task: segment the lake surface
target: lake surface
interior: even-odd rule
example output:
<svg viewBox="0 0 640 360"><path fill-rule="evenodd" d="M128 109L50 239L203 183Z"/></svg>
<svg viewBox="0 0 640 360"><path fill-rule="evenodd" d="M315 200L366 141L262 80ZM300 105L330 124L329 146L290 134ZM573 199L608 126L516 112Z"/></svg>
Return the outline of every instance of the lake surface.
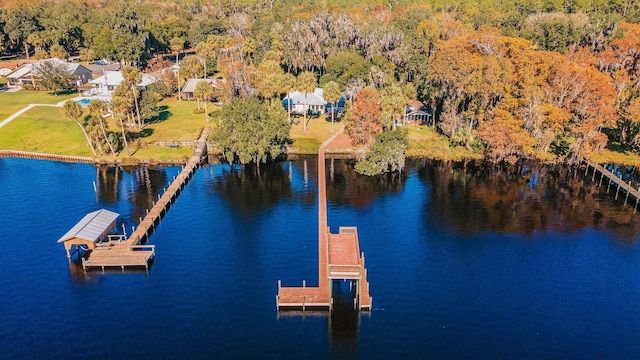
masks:
<svg viewBox="0 0 640 360"><path fill-rule="evenodd" d="M365 254L374 309L369 315L343 311L297 316L275 311L278 278L286 285L317 284L316 160L312 157L261 169L261 173L223 165L210 165L200 168L151 238L158 256L148 273L83 273L82 268L68 262L62 245L55 242L87 213L104 207L121 214L121 224L129 231L180 168L97 169L90 165L0 158L0 320L0 358L58 358L443 358L627 359L640 358L640 247L640 215L633 214L633 205L624 207L624 195L617 199L582 170L527 165L507 170L484 166L413 161L405 176L368 179L355 175L349 163L328 160L329 224L335 232L338 226L358 225L361 249Z"/></svg>

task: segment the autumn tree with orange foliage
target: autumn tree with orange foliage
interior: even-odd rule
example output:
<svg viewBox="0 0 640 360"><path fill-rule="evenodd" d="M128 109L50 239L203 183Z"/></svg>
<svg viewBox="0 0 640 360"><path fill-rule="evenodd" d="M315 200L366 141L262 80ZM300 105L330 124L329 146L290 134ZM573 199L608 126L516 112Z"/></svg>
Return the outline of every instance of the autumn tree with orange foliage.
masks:
<svg viewBox="0 0 640 360"><path fill-rule="evenodd" d="M612 126L617 118L615 107L616 94L607 77L594 67L596 61L589 51L576 49L567 56L552 52L535 50L529 41L504 36L498 29L483 26L480 30L442 42L431 59L431 67L428 80L433 88L437 104L438 127L456 143L462 143L468 147L477 135L486 146L488 156L497 161L514 156L535 156L545 158L552 156L547 152L553 150L556 156L568 156L575 160L586 158L594 151L601 151L607 145L607 138L601 131L603 127Z"/></svg>
<svg viewBox="0 0 640 360"><path fill-rule="evenodd" d="M364 88L357 93L352 107L347 115L346 126L346 130L350 137L354 145L366 145L375 139L375 135L381 131L381 127L382 114L378 92L372 88Z"/></svg>
<svg viewBox="0 0 640 360"><path fill-rule="evenodd" d="M640 68L637 63L640 58L640 24L622 23L619 28L621 36L612 41L611 46L595 55L597 68L602 72L610 74L611 82L616 94L616 101L615 105L619 116L614 129L621 145L635 149L640 149Z"/></svg>

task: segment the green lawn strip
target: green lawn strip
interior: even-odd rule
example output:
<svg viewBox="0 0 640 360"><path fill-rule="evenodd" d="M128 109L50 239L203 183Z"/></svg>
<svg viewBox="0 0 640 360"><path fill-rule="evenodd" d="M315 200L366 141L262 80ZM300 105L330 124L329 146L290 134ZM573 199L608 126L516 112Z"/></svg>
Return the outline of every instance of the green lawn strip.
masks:
<svg viewBox="0 0 640 360"><path fill-rule="evenodd" d="M462 146L453 146L445 136L437 132L434 128L422 124L417 126L408 126L409 132L409 144L407 152L408 157L417 157L441 160L451 160L458 161L468 159L483 159L482 154L478 154L468 150Z"/></svg>
<svg viewBox="0 0 640 360"><path fill-rule="evenodd" d="M54 104L78 96L78 94L76 93L65 95L53 95L52 93L37 91L29 91L22 90L15 92L0 92L0 122L26 106L30 104Z"/></svg>
<svg viewBox="0 0 640 360"><path fill-rule="evenodd" d="M319 147L321 143L318 139L312 138L294 138L293 143L289 147L288 153L293 154L317 154Z"/></svg>
<svg viewBox="0 0 640 360"><path fill-rule="evenodd" d="M626 153L618 152L607 149L600 153L593 153L591 156L591 160L598 163L612 163L637 167L640 167L640 155L627 152Z"/></svg>
<svg viewBox="0 0 640 360"><path fill-rule="evenodd" d="M93 156L81 130L73 120L65 119L60 116L61 109L49 107L36 107L31 109L0 129L0 149L7 149L81 156Z"/></svg>
<svg viewBox="0 0 640 360"><path fill-rule="evenodd" d="M137 160L156 161L162 162L163 161L175 161L186 162L193 154L193 148L189 147L177 148L173 149L173 148L153 146L148 146L135 150L131 157L127 157L124 151L120 154L119 158L124 162L130 162L128 161L136 162Z"/></svg>

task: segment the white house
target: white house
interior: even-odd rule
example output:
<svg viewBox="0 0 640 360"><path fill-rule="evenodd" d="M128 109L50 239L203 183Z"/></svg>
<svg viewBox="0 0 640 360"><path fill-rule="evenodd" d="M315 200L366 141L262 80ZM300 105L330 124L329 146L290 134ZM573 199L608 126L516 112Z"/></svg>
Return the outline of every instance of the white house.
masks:
<svg viewBox="0 0 640 360"><path fill-rule="evenodd" d="M288 104L291 104L291 111L297 113L303 113L306 111L316 112L322 115L325 111L325 106L328 102L324 100L323 93L323 89L319 88L316 88L313 93L306 93L306 102L305 100L305 94L299 91L290 92L283 100L283 106L287 109ZM307 107L305 109L305 102Z"/></svg>
<svg viewBox="0 0 640 360"><path fill-rule="evenodd" d="M96 96L110 99L114 89L124 81L124 77L120 71L104 71L104 75L88 82L92 86L90 90L86 92L86 95L91 96ZM136 85L140 89L145 89L150 85L158 81L156 77L146 74L141 74L143 79Z"/></svg>

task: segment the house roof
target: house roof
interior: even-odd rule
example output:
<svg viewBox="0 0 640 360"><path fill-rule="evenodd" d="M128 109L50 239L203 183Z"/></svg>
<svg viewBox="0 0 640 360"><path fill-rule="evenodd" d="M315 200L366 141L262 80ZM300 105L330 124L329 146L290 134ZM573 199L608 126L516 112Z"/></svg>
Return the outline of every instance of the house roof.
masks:
<svg viewBox="0 0 640 360"><path fill-rule="evenodd" d="M83 68L89 71L91 71L80 64L76 63L69 63L64 61L57 58L50 58L31 63L27 63L22 65L12 72L7 75L6 78L18 79L32 73L37 76L38 72L38 69L43 63L48 62L52 62L56 65L65 65L69 73L75 73L79 68Z"/></svg>
<svg viewBox="0 0 640 360"><path fill-rule="evenodd" d="M316 88L313 93L307 93L306 104L310 106L323 106L327 104L323 97L323 88ZM292 91L283 99L283 103L288 103L290 98L291 104L305 104L305 94L299 91Z"/></svg>
<svg viewBox="0 0 640 360"><path fill-rule="evenodd" d="M97 86L101 85L104 86L111 86L115 87L121 84L125 80L121 72L122 71L104 71L104 75L88 82ZM143 88L148 86L158 81L158 79L150 75L146 74L142 74L142 78L140 82L136 85Z"/></svg>
<svg viewBox="0 0 640 360"><path fill-rule="evenodd" d="M209 83L209 84L213 86L214 84L214 80L212 79L195 78L191 78L189 79L188 79L182 90L182 92L187 93L193 93L199 83L205 81Z"/></svg>
<svg viewBox="0 0 640 360"><path fill-rule="evenodd" d="M6 76L7 79L18 79L28 74L32 71L31 67L26 65L23 65Z"/></svg>
<svg viewBox="0 0 640 360"><path fill-rule="evenodd" d="M95 211L86 215L74 226L56 242L61 243L75 238L78 238L94 242L98 241L102 235L113 227L117 218L120 215L105 209L100 209L102 210Z"/></svg>
<svg viewBox="0 0 640 360"><path fill-rule="evenodd" d="M206 79L200 78L192 78L188 79L182 90L182 92L189 93L193 93L195 90L198 84L203 81L207 81L208 83L214 87L218 87L218 83L221 81L224 82L224 80L221 76L216 78L210 78Z"/></svg>
<svg viewBox="0 0 640 360"><path fill-rule="evenodd" d="M105 71L116 71L120 69L122 65L118 62L114 62L110 64L101 65L97 64L88 64L86 67L94 73L97 74L101 74Z"/></svg>
<svg viewBox="0 0 640 360"><path fill-rule="evenodd" d="M429 110L425 104L419 101L415 100L413 100L408 103L405 108L405 114L409 115L410 114L416 114L431 115Z"/></svg>

